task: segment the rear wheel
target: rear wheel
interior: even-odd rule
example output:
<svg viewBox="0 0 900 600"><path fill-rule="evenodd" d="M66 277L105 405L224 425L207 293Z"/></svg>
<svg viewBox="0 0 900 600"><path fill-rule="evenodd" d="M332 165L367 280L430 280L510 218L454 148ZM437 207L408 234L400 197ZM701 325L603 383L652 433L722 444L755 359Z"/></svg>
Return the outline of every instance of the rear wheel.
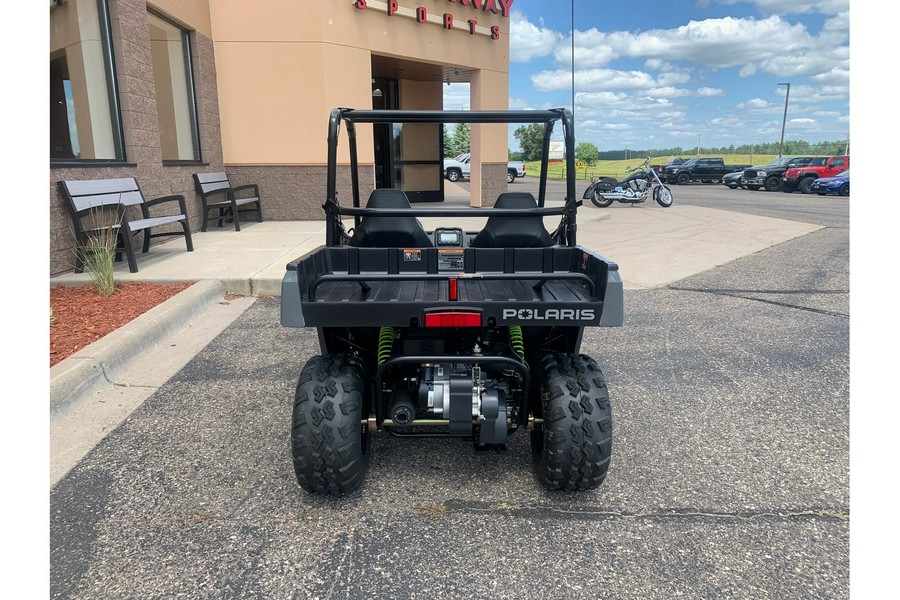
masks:
<svg viewBox="0 0 900 600"><path fill-rule="evenodd" d="M291 448L294 470L299 484L306 492L340 495L353 491L361 485L367 470L371 447L369 429L361 424L363 415L365 370L362 362L354 356L341 354L312 357L302 369L296 389L291 434Z"/></svg>
<svg viewBox="0 0 900 600"><path fill-rule="evenodd" d="M802 179L798 184L798 188L802 193L807 194L812 193L810 188L812 183L815 179L814 177L806 177Z"/></svg>
<svg viewBox="0 0 900 600"><path fill-rule="evenodd" d="M571 491L593 489L601 485L607 474L612 450L612 417L608 391L602 372L593 359L585 355L555 353L542 355L539 362L541 395L543 404L543 424L532 431L531 440L537 476L548 489Z"/></svg>
<svg viewBox="0 0 900 600"><path fill-rule="evenodd" d="M839 191L840 196L849 196L850 192L850 190L849 183L844 183L846 184L842 185Z"/></svg>
<svg viewBox="0 0 900 600"><path fill-rule="evenodd" d="M776 176L771 176L765 179L764 186L767 191L772 192L780 191L782 186L782 181L780 177Z"/></svg>
<svg viewBox="0 0 900 600"><path fill-rule="evenodd" d="M516 177L516 172L512 170L508 170L507 178L507 182L509 183L513 183Z"/></svg>
<svg viewBox="0 0 900 600"><path fill-rule="evenodd" d="M446 176L449 181L454 182L458 181L461 177L461 172L456 169L448 169Z"/></svg>
<svg viewBox="0 0 900 600"><path fill-rule="evenodd" d="M654 187L653 196L655 201L662 207L670 207L673 202L673 197L670 190L666 185Z"/></svg>
<svg viewBox="0 0 900 600"><path fill-rule="evenodd" d="M605 208L610 206L615 200L611 198L607 199L595 188L591 195L591 199L593 204L598 207Z"/></svg>

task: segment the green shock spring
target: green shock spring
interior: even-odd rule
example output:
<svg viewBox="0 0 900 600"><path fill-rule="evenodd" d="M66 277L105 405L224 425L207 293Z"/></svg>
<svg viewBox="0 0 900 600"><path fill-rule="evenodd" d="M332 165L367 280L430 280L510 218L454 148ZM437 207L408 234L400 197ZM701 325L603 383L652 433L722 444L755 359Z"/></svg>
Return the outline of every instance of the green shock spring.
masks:
<svg viewBox="0 0 900 600"><path fill-rule="evenodd" d="M378 367L380 365L391 357L394 339L396 331L393 327L382 326L379 332L377 358Z"/></svg>
<svg viewBox="0 0 900 600"><path fill-rule="evenodd" d="M514 351L524 360L525 355L524 342L521 326L515 325L508 327L508 332L510 343Z"/></svg>

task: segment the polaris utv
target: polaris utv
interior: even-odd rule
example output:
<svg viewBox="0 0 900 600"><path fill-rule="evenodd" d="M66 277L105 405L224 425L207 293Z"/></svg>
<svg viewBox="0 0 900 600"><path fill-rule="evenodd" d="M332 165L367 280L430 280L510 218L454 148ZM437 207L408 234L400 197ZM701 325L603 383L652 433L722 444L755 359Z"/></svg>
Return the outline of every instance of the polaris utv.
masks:
<svg viewBox="0 0 900 600"><path fill-rule="evenodd" d="M281 325L317 328L322 355L311 357L300 373L294 401L291 436L292 463L300 486L309 492L343 495L363 483L374 438L380 431L398 437L457 437L471 439L476 449L504 448L509 436L520 430L529 431L538 480L553 490L584 490L598 487L607 475L612 445L610 400L604 376L594 359L579 352L585 326L620 326L623 322L623 288L616 263L576 244L576 197L572 114L566 109L527 111L415 111L334 109L329 120L325 245L289 263L282 283ZM522 192L500 194L493 208L413 208L401 189L376 188L361 208L356 132L359 123L521 123L545 125L538 198ZM555 123L562 122L567 164L566 198L560 206L545 207L550 139ZM349 139L352 206L340 206L337 195L337 147L342 122ZM488 217L480 232L453 225L453 218ZM448 224L427 232L417 217L445 218ZM559 216L559 225L552 234L543 225L546 216Z"/></svg>

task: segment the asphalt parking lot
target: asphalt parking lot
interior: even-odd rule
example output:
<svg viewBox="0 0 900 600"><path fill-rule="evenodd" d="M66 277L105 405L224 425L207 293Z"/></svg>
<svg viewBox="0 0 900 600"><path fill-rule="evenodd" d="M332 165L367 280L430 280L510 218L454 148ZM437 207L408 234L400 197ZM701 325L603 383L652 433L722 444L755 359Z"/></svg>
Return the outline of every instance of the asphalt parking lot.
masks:
<svg viewBox="0 0 900 600"><path fill-rule="evenodd" d="M377 439L365 485L345 499L309 496L295 484L288 447L293 389L301 366L319 350L315 331L280 328L278 300L260 298L106 438L50 491L50 591L53 598L435 598L847 598L849 589L849 199L734 190L717 185L671 186L676 202L821 224L823 229L659 288L625 291L626 326L587 330L581 350L597 359L608 380L613 410L614 449L609 475L599 490L575 494L546 492L534 478L527 434L516 433L505 452L475 453L467 441ZM665 210L654 203L633 207L617 204L607 210Z"/></svg>

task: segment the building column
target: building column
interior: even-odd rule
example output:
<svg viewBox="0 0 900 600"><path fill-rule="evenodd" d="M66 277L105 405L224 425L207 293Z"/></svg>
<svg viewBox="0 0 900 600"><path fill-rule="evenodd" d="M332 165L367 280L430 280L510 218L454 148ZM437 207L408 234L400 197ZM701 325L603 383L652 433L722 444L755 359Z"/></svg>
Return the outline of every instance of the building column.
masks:
<svg viewBox="0 0 900 600"><path fill-rule="evenodd" d="M471 146L470 205L474 207L488 207L493 206L498 195L507 190L506 176L508 161L508 124L473 124L471 130ZM507 73L485 70L472 71L470 87L470 105L472 110L508 110L509 81Z"/></svg>

